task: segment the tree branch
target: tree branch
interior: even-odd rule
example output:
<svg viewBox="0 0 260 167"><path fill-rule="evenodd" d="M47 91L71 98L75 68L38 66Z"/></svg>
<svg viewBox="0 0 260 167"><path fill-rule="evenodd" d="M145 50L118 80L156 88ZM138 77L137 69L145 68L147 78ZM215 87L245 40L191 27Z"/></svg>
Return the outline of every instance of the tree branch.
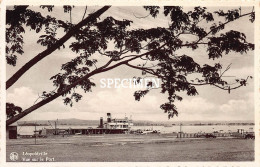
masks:
<svg viewBox="0 0 260 167"><path fill-rule="evenodd" d="M53 95L45 99L44 99L36 104L35 104L29 108L11 118L6 121L6 126L8 126L20 119L27 115L33 111L48 103L57 98L76 86L81 82L96 74L104 72L108 70L109 69L103 69L105 68L113 61L112 59L109 61L103 66L91 72L73 83L61 91L56 93Z"/></svg>
<svg viewBox="0 0 260 167"><path fill-rule="evenodd" d="M149 14L145 16L137 16L133 13L134 16L139 19L148 17L149 16L151 15Z"/></svg>
<svg viewBox="0 0 260 167"><path fill-rule="evenodd" d="M157 50L157 49L141 54L142 55L137 55L134 57L127 60L122 61L116 64L109 67L108 66L114 61L113 58L109 60L106 64L99 68L93 71L81 78L76 81L70 85L66 87L61 91L43 100L36 104L25 110L19 114L7 120L6 123L7 126L13 123L22 118L33 111L50 102L60 96L67 92L71 89L75 87L81 82L96 74L111 70L119 66L127 63L131 61L146 55L151 53ZM167 44L164 44L158 48L159 49L165 46Z"/></svg>
<svg viewBox="0 0 260 167"><path fill-rule="evenodd" d="M243 86L244 85L239 85L235 87L231 88L230 89L230 85L228 88L222 87L216 84L212 83L195 83L185 82L185 84L189 84L194 86L198 86L211 85L219 88L223 90L228 90L230 93L230 90L233 90ZM148 73L158 77L158 78L165 79L166 79L166 77L156 74L153 70L144 68L142 67L135 66L128 63L124 64L128 66L129 66L129 67L144 71ZM248 78L248 76L246 80L247 82Z"/></svg>
<svg viewBox="0 0 260 167"><path fill-rule="evenodd" d="M248 13L247 13L240 16L234 20L230 21L228 21L222 24L211 30L206 34L202 37L198 39L195 43L198 43L199 42L214 31L214 30L220 28L218 27L224 26L229 23L234 21L240 18L251 14L252 12Z"/></svg>
<svg viewBox="0 0 260 167"><path fill-rule="evenodd" d="M226 69L221 73L220 77L222 77L226 71L228 71L230 68L232 63L230 63Z"/></svg>
<svg viewBox="0 0 260 167"><path fill-rule="evenodd" d="M6 89L7 89L13 85L24 73L41 60L56 50L60 47L70 38L77 33L79 29L87 24L92 21L96 19L111 7L112 6L105 6L103 7L94 13L90 15L85 19L80 22L76 25L70 30L60 39L52 46L40 53L28 62L15 73L6 83Z"/></svg>
<svg viewBox="0 0 260 167"><path fill-rule="evenodd" d="M248 13L241 15L237 18L235 20L229 21L228 21L224 23L209 31L208 33L201 37L196 41L189 43L190 44L178 45L179 46L190 46L200 44L209 44L207 43L201 43L199 42L210 34L215 30L221 27L221 26L225 26L227 24L236 20L240 18L251 14L253 12L249 12L251 13ZM180 33L176 36L178 36L186 33L184 32Z"/></svg>
<svg viewBox="0 0 260 167"><path fill-rule="evenodd" d="M70 10L70 22L72 25L72 10Z"/></svg>
<svg viewBox="0 0 260 167"><path fill-rule="evenodd" d="M139 57L145 55L143 54L138 56L137 56L128 60L123 61L114 65L110 67L108 67L113 61L113 59L109 60L106 64L99 68L91 72L73 83L61 91L45 99L44 99L36 104L25 110L19 114L11 118L6 121L6 126L8 126L20 119L27 115L33 111L48 103L57 98L76 86L81 82L96 74L104 72L110 70L128 62L138 58Z"/></svg>
<svg viewBox="0 0 260 167"><path fill-rule="evenodd" d="M161 78L164 78L162 77L164 76L156 75L152 69L141 67L136 66L132 65L127 62L125 65L129 66L129 67L144 71L150 74L157 76Z"/></svg>
<svg viewBox="0 0 260 167"><path fill-rule="evenodd" d="M11 118L6 121L7 126L15 122L33 111L50 102L58 97L63 95L67 92L76 87L83 81L96 74L102 73L103 72L108 71L117 67L124 64L133 68L141 70L164 79L168 77L157 75L153 69L148 69L144 67L140 67L134 66L129 64L129 62L146 55L151 53L166 46L166 43L165 43L157 49L144 53L140 55L130 55L123 57L129 59L119 62L111 66L109 66L114 60L113 58L109 60L106 64L101 67L94 70L83 77L79 79L70 85L67 86L59 92L58 92L43 100ZM80 28L98 17L111 7L109 6L105 6L96 12L90 15L75 26L67 33L55 44L51 47L42 52L28 62L11 77L7 82L7 90L11 86L28 70L39 61L45 57L50 54L65 43L70 37L77 33ZM232 88L228 87L229 88L222 87L213 83L203 83L199 84L186 82L182 82L184 83L194 85L213 85L221 89L226 90L236 89L242 86L242 84L236 87ZM192 44L199 44L199 42L214 30L210 30L207 34L196 41ZM241 17L251 14L250 12L249 14L245 14L240 16ZM222 24L222 26L232 21L227 22ZM203 44L205 43L200 43Z"/></svg>
<svg viewBox="0 0 260 167"><path fill-rule="evenodd" d="M87 9L87 5L85 8L84 14L82 18L82 21L84 19Z"/></svg>

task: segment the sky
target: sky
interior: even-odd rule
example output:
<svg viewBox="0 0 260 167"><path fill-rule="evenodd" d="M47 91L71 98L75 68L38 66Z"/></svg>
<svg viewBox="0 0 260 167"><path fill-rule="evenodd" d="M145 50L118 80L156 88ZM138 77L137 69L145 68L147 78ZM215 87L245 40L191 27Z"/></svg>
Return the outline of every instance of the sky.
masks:
<svg viewBox="0 0 260 167"><path fill-rule="evenodd" d="M140 75L140 71L124 66L120 67L111 71L97 75L91 78L96 82L96 87L92 89L92 92L82 94L83 96L82 100L70 107L63 104L62 96L44 106L38 109L21 119L23 121L31 121L76 118L90 120L97 120L101 117L105 117L107 112L112 113L112 117L117 118L131 115L134 120L149 120L171 122L178 121L201 120L205 121L216 120L254 120L254 84L253 80L249 80L248 86L233 90L230 94L226 91L210 86L197 87L199 95L190 97L182 93L183 101L176 103L179 113L178 117L174 117L169 120L166 114L160 109L160 105L167 102L167 97L159 92L159 90L154 90L139 101L135 101L133 94L136 89L124 88L100 88L100 79L105 78L131 78L134 76ZM7 102L11 102L26 109L34 104L39 96L44 91L50 91L55 89L50 78L52 76L60 72L61 65L69 61L77 55L68 48L69 43L73 40L70 40L65 43L66 48L61 50L57 50L35 65L20 78L7 92ZM232 53L223 56L223 58L215 60L209 60L204 47L195 51L189 49L181 50L181 54L186 54L190 56L200 63L204 63L213 64L219 61L225 67L232 63L230 70L225 73L226 76L235 76L239 78L243 78L254 75L254 56L252 50L245 54ZM129 19L133 21L132 28L147 28L161 26L167 26L169 21L164 16L160 15L155 19L149 16L144 18L136 18L146 16L148 13L141 7L112 7L99 18L101 20L108 16L112 16L118 20ZM26 33L24 36L24 54L18 57L17 65L14 67L7 65L7 79L15 73L19 68L36 55L46 48L36 43L37 39L42 33L36 34L26 27ZM250 23L247 16L227 25L224 32L231 29L243 32L246 34L248 42L254 43L254 24ZM59 19L68 20L70 15L63 12L61 7L55 7L53 12L49 13L36 6L29 8L39 11L44 15L51 14ZM72 14L72 22L77 24L82 18L85 7L74 7ZM101 7L88 7L87 14L94 12ZM102 57L97 57L100 64L105 63L106 59ZM249 6L248 8L242 8L242 14L252 10ZM219 10L217 8L208 8L209 11ZM227 11L228 8L218 7ZM61 37L64 33L57 34ZM227 78L231 80L236 78Z"/></svg>

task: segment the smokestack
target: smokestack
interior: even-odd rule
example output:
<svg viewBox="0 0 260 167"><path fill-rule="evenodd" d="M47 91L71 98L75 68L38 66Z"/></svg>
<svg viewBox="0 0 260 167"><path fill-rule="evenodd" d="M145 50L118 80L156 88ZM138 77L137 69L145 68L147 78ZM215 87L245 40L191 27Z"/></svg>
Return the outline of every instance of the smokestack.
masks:
<svg viewBox="0 0 260 167"><path fill-rule="evenodd" d="M108 123L111 122L111 113L107 113L107 121Z"/></svg>
<svg viewBox="0 0 260 167"><path fill-rule="evenodd" d="M99 127L102 128L103 128L103 117L100 117L100 123Z"/></svg>

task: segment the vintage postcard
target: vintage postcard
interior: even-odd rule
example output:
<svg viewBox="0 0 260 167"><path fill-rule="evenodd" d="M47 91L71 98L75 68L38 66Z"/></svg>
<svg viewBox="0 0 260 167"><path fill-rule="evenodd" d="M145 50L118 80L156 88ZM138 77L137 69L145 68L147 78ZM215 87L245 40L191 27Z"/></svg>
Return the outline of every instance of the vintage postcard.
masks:
<svg viewBox="0 0 260 167"><path fill-rule="evenodd" d="M3 1L1 5L2 19L1 23L2 31L2 67L2 110L7 110L1 117L2 129L2 161L5 166L156 166L259 166L259 160L259 67L259 2L255 1L142 1L101 1L97 2L77 1L16 1Z"/></svg>

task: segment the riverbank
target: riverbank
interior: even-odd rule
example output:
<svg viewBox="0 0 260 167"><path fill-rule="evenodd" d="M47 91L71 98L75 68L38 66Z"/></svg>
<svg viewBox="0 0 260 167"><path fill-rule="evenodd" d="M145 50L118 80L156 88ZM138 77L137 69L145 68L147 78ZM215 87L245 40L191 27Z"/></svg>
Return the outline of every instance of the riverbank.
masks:
<svg viewBox="0 0 260 167"><path fill-rule="evenodd" d="M186 138L188 139L179 139L170 134L166 135L152 134L145 135L120 134L116 135L97 135L89 136L85 135L73 136L57 136L46 138L38 138L35 145L35 139L27 139L7 140L7 161L10 161L10 153L17 152L19 156L18 161L28 160L43 161L47 161L46 156L49 161L70 162L76 161L95 162L116 162L114 161L125 162L134 161L138 162L173 161L254 161L254 140L250 140L229 138L203 139L200 138L196 139Z"/></svg>
<svg viewBox="0 0 260 167"><path fill-rule="evenodd" d="M235 126L221 125L212 126L206 125L208 126L183 126L182 125L181 130L186 133L199 133L197 132L206 133L212 133L215 131L221 132L222 133L237 132L238 129L244 129L245 132L253 132L254 130L253 131L254 126L248 125ZM180 126L172 126L168 127L162 126L133 126L132 125L131 130L137 130L139 129L143 131L146 130L154 130L159 131L164 134L165 133L174 133L172 132L178 133L180 130ZM23 135L33 135L35 130L35 126L19 126L17 127L18 131L18 134ZM58 128L61 129L82 129L95 128L98 126L90 126L72 125L74 126L59 125ZM36 130L49 129L53 129L53 127L49 126L36 126Z"/></svg>

